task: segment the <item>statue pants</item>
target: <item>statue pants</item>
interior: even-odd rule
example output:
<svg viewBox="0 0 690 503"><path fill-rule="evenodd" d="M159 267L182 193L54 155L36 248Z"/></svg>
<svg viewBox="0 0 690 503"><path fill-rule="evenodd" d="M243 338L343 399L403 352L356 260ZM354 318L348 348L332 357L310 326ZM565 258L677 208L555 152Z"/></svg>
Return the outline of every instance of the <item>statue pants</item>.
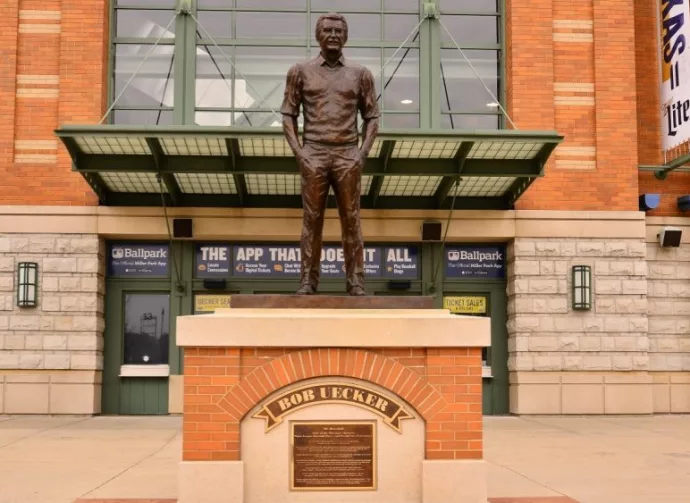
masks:
<svg viewBox="0 0 690 503"><path fill-rule="evenodd" d="M303 227L301 239L301 285L309 284L316 290L319 283L323 224L329 188L333 187L338 207L345 264L347 291L356 286L364 287L364 264L363 241L360 220L360 205L361 177L363 166L360 151L357 145L329 145L305 142L303 149L305 160L300 164L301 184L301 191L303 203Z"/></svg>

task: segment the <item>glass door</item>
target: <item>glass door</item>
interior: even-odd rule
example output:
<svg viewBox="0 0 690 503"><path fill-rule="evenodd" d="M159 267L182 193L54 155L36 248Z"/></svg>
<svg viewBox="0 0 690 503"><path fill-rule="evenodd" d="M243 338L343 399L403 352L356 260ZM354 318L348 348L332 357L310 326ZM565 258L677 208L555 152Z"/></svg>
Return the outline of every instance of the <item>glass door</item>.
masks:
<svg viewBox="0 0 690 503"><path fill-rule="evenodd" d="M168 414L169 392L169 377L171 373L171 359L175 354L174 337L171 333L177 313L173 308L177 298L171 295L169 287L164 290L156 281L137 285L130 282L109 284L108 298L106 304L106 326L104 348L103 392L102 409L104 414L137 415Z"/></svg>

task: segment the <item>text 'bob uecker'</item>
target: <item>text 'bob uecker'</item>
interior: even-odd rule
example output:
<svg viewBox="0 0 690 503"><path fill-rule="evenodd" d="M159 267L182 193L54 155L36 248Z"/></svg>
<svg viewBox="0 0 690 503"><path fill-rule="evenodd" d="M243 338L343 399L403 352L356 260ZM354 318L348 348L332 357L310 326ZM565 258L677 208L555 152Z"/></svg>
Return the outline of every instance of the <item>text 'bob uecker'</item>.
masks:
<svg viewBox="0 0 690 503"><path fill-rule="evenodd" d="M265 403L253 417L267 420L266 433L282 422L283 417L302 408L313 405L327 403L344 403L360 407L371 411L382 417L385 423L401 434L400 421L404 419L410 419L414 417L404 409L404 405L394 398L365 387L356 384L340 382L327 382L295 388L285 392Z"/></svg>

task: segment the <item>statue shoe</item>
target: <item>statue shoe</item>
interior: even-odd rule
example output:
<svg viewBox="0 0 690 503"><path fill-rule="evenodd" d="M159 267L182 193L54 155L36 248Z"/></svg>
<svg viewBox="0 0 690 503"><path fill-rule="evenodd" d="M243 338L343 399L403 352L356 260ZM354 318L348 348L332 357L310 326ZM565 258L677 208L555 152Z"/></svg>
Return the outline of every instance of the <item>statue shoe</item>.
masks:
<svg viewBox="0 0 690 503"><path fill-rule="evenodd" d="M361 286L355 286L350 289L349 294L351 296L365 296L366 294L364 290Z"/></svg>
<svg viewBox="0 0 690 503"><path fill-rule="evenodd" d="M303 285L297 290L296 294L299 295L311 295L315 294L315 290L311 285L307 284L304 285Z"/></svg>

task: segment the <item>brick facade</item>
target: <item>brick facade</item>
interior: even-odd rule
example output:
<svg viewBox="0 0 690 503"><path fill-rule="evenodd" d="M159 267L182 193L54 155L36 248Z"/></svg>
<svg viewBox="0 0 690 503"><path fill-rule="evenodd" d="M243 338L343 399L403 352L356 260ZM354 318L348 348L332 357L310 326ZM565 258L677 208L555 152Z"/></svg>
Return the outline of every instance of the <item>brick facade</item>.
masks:
<svg viewBox="0 0 690 503"><path fill-rule="evenodd" d="M660 147L656 2L648 0L575 3L564 0L506 0L506 71L507 109L519 129L556 130L567 137L547 165L545 178L538 179L517 204L519 209L618 210L636 210L638 193L660 192L665 195L656 215L676 215L675 198L690 191L690 175L674 173L674 183L655 181L649 173L638 176L637 165L663 162ZM71 161L64 147L56 141L52 131L61 124L98 122L107 108L109 2L7 0L2 7L0 58L0 176L3 181L3 203L17 205L95 205L98 200L81 176L70 171ZM669 159L688 150L683 147L669 154Z"/></svg>
<svg viewBox="0 0 690 503"><path fill-rule="evenodd" d="M184 388L183 461L221 460L231 461L240 459L240 422L257 404L275 391L302 380L324 376L343 376L371 382L383 387L407 402L426 420L426 459L482 459L481 349L477 348L463 349L319 349L305 350L249 348L239 349L211 348L184 348L185 381Z"/></svg>
<svg viewBox="0 0 690 503"><path fill-rule="evenodd" d="M60 124L79 123L97 123L106 109L108 50L108 21L109 1L95 0L89 2L46 0L6 0L0 8L0 27L2 46L0 53L0 176L3 181L1 204L22 205L95 205L97 197L80 175L71 171L71 158L53 134Z"/></svg>

